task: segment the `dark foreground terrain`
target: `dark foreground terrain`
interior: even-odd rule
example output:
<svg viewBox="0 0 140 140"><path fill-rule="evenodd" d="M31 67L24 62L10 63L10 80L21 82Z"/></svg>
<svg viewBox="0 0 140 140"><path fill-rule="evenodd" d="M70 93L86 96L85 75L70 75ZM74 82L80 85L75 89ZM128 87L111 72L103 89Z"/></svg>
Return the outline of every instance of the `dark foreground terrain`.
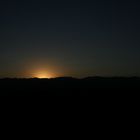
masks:
<svg viewBox="0 0 140 140"><path fill-rule="evenodd" d="M11 79L7 78L3 79L0 79L0 95L59 95L69 95L83 95L93 95L93 94L101 91L102 93L105 92L111 91L112 92L118 92L123 91L128 92L128 91L132 92L134 91L139 93L140 89L140 78L135 77L129 78L114 78L108 78L96 77L92 77L81 79L77 79L68 77L62 78L64 77L60 78L48 79L39 79L35 78L31 79Z"/></svg>

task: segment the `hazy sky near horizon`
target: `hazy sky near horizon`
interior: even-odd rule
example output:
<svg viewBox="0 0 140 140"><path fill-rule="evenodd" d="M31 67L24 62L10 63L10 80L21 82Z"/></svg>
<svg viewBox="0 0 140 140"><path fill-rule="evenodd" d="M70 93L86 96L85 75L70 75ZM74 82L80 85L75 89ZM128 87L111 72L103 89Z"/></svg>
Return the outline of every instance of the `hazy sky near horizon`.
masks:
<svg viewBox="0 0 140 140"><path fill-rule="evenodd" d="M125 1L111 0L107 1L103 0L94 0L90 1L86 0L75 1L63 0L53 0L49 1L45 0L1 0L0 5L0 77L25 77L36 76L32 73L46 71L55 76L76 76L81 77L98 75L103 76L123 76L140 76L140 40L139 42L140 24L140 3L130 0Z"/></svg>

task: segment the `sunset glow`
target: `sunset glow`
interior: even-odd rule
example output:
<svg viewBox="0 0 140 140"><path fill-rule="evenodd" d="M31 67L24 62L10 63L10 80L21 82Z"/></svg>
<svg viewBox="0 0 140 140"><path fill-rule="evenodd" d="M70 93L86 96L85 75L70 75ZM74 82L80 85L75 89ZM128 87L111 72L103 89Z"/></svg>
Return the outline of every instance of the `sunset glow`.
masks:
<svg viewBox="0 0 140 140"><path fill-rule="evenodd" d="M51 73L46 71L38 71L34 73L33 76L34 77L43 79L41 78L53 78L54 76L55 75Z"/></svg>

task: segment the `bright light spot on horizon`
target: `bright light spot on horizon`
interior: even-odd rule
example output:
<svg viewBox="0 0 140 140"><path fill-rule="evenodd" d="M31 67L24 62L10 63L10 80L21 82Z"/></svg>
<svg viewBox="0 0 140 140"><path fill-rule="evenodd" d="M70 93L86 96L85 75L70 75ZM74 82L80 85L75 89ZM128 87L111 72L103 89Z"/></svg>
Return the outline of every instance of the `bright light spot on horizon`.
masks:
<svg viewBox="0 0 140 140"><path fill-rule="evenodd" d="M55 77L54 74L51 73L46 71L39 71L35 73L34 72L33 77L39 78L43 79L41 78L51 78Z"/></svg>

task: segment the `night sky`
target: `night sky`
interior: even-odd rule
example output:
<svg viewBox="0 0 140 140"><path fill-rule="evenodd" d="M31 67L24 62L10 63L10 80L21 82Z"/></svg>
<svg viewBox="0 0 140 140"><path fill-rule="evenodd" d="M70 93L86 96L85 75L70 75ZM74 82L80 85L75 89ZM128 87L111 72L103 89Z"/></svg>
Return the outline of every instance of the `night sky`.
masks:
<svg viewBox="0 0 140 140"><path fill-rule="evenodd" d="M52 77L63 76L85 77L88 76L140 76L140 27L140 10L139 12L140 4L134 1L127 0L126 2L116 0L94 0L90 1L86 0L75 1L69 0L50 0L52 1L44 0L1 0L0 3L0 77L36 77L37 73L41 73L45 72Z"/></svg>

